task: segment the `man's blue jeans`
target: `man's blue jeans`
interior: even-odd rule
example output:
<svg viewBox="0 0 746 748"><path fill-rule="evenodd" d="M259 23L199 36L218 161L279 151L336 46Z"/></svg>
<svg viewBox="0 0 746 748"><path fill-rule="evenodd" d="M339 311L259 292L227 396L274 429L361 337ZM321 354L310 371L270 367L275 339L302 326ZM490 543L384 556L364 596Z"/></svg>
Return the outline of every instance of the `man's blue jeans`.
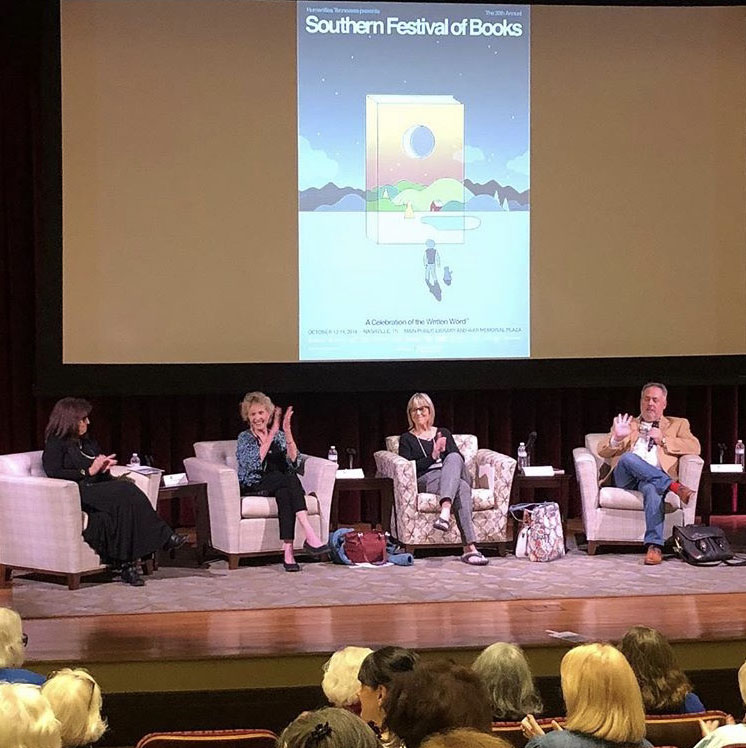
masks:
<svg viewBox="0 0 746 748"><path fill-rule="evenodd" d="M664 509L664 498L669 489L673 479L660 468L651 465L637 455L629 452L622 455L613 471L613 478L615 486L625 489L638 490L642 492L644 500L644 509L646 520L646 530L643 542L663 547Z"/></svg>

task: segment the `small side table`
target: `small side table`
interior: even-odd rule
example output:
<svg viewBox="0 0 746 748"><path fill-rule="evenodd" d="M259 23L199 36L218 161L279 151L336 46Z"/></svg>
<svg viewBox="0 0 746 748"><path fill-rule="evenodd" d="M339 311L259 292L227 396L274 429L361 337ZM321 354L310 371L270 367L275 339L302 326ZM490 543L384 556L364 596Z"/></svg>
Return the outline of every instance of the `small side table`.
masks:
<svg viewBox="0 0 746 748"><path fill-rule="evenodd" d="M381 525L384 532L390 532L390 520L393 504L393 482L392 478L367 476L363 478L336 479L332 497L330 524L332 530L337 529L339 525L339 509L340 495L346 492L358 491L359 492L374 491L378 492L381 521Z"/></svg>
<svg viewBox="0 0 746 748"><path fill-rule="evenodd" d="M556 474L549 476L526 477L517 468L511 488L510 505L524 502L533 502L535 498L535 490L540 489L548 489L556 493L555 500L559 506L566 546L567 528L567 518L569 510L569 492L571 475L566 473ZM515 544L516 534L516 524L514 520L513 531L513 541Z"/></svg>
<svg viewBox="0 0 746 748"><path fill-rule="evenodd" d="M700 482L699 493L697 501L697 514L700 515L703 524L709 524L712 511L712 484L719 484L731 485L735 490L734 514L737 512L737 498L738 486L742 485L746 485L746 472L733 472L723 473L717 472L713 473L708 465L705 465L702 472Z"/></svg>
<svg viewBox="0 0 746 748"><path fill-rule="evenodd" d="M178 521L181 499L187 499L192 501L195 520L197 547L196 552L198 563L203 564L211 547L211 534L208 503L207 498L207 483L190 482L169 487L161 486L158 495L158 504L165 503L169 505L170 524L173 528Z"/></svg>

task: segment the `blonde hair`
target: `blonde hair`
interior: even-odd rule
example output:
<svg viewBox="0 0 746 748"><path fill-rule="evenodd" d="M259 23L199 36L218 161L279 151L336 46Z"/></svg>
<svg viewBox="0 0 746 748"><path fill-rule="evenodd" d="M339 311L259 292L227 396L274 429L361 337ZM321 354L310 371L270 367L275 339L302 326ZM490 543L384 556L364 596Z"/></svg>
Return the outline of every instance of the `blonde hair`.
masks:
<svg viewBox="0 0 746 748"><path fill-rule="evenodd" d="M528 714L540 714L544 707L535 685L529 665L523 652L519 647L509 643L497 642L484 649L474 662L472 668L480 677L487 687L490 694L493 718L497 720L518 721Z"/></svg>
<svg viewBox="0 0 746 748"><path fill-rule="evenodd" d="M322 681L322 689L329 702L338 707L350 706L359 702L358 692L361 685L357 677L363 660L374 651L369 648L349 646L335 652L324 665L324 675Z"/></svg>
<svg viewBox="0 0 746 748"><path fill-rule="evenodd" d="M57 672L42 685L42 692L49 702L60 724L60 731L63 748L73 748L95 742L102 736L107 727L106 721L101 717L102 697L100 688L94 679L86 670L65 668Z"/></svg>
<svg viewBox="0 0 746 748"><path fill-rule="evenodd" d="M641 692L634 673L626 658L614 646L607 644L594 643L579 646L569 651L562 659L560 670L562 691L567 710L567 729L586 734L598 739L619 743L639 743L645 737L645 716Z"/></svg>
<svg viewBox="0 0 746 748"><path fill-rule="evenodd" d="M38 686L18 683L0 683L0 745L4 748L61 748L60 726L48 701L42 694Z"/></svg>
<svg viewBox="0 0 746 748"><path fill-rule="evenodd" d="M245 395L240 405L240 414L243 421L248 423L249 411L252 405L258 405L264 408L271 419L275 407L271 399L265 393L258 391L252 391Z"/></svg>
<svg viewBox="0 0 746 748"><path fill-rule="evenodd" d="M407 415L409 427L410 429L414 429L415 425L412 416L412 409L419 407L426 406L429 408L428 427L432 427L434 423L435 413L433 402L429 396L425 393L418 392L412 395L409 400L407 406Z"/></svg>
<svg viewBox="0 0 746 748"><path fill-rule="evenodd" d="M511 748L510 743L503 739L491 734L481 732L471 728L458 728L449 731L432 735L425 739L421 744L421 748Z"/></svg>
<svg viewBox="0 0 746 748"><path fill-rule="evenodd" d="M7 668L18 668L24 663L24 650L22 638L22 623L19 614L12 609L0 607L0 667Z"/></svg>

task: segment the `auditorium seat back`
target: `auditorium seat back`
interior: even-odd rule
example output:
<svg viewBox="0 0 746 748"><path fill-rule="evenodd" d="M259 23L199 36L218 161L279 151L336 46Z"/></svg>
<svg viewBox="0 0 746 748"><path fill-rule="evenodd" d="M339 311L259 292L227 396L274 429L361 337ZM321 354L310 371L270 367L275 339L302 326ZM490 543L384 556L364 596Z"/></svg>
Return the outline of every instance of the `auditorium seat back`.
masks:
<svg viewBox="0 0 746 748"><path fill-rule="evenodd" d="M725 712L717 710L713 710L705 712L685 714L665 715L646 715L646 738L655 746L672 745L678 748L691 748L702 739L700 720L709 721L717 721L719 727L724 724L727 717Z"/></svg>
<svg viewBox="0 0 746 748"><path fill-rule="evenodd" d="M190 731L152 733L145 736L138 742L136 748L275 748L277 735L269 730L255 729L228 729L230 730Z"/></svg>
<svg viewBox="0 0 746 748"><path fill-rule="evenodd" d="M646 739L659 748L691 748L702 739L700 720L714 720L722 727L727 717L724 711L712 710L706 712L687 714L663 715L646 715ZM523 734L520 722L492 722L492 733L505 740L516 748L524 748L528 741ZM563 717L537 719L540 726L548 733L551 729L551 722L556 721L561 727L566 723Z"/></svg>

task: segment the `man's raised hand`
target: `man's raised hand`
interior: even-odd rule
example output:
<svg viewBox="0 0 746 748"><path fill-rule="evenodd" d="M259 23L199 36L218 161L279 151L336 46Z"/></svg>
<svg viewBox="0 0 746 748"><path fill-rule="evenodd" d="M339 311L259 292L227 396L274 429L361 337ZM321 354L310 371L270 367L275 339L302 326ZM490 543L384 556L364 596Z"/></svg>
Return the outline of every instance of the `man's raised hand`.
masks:
<svg viewBox="0 0 746 748"><path fill-rule="evenodd" d="M615 441L622 441L631 434L631 430L632 416L628 414L622 414L620 413L614 418L613 423L612 430Z"/></svg>

